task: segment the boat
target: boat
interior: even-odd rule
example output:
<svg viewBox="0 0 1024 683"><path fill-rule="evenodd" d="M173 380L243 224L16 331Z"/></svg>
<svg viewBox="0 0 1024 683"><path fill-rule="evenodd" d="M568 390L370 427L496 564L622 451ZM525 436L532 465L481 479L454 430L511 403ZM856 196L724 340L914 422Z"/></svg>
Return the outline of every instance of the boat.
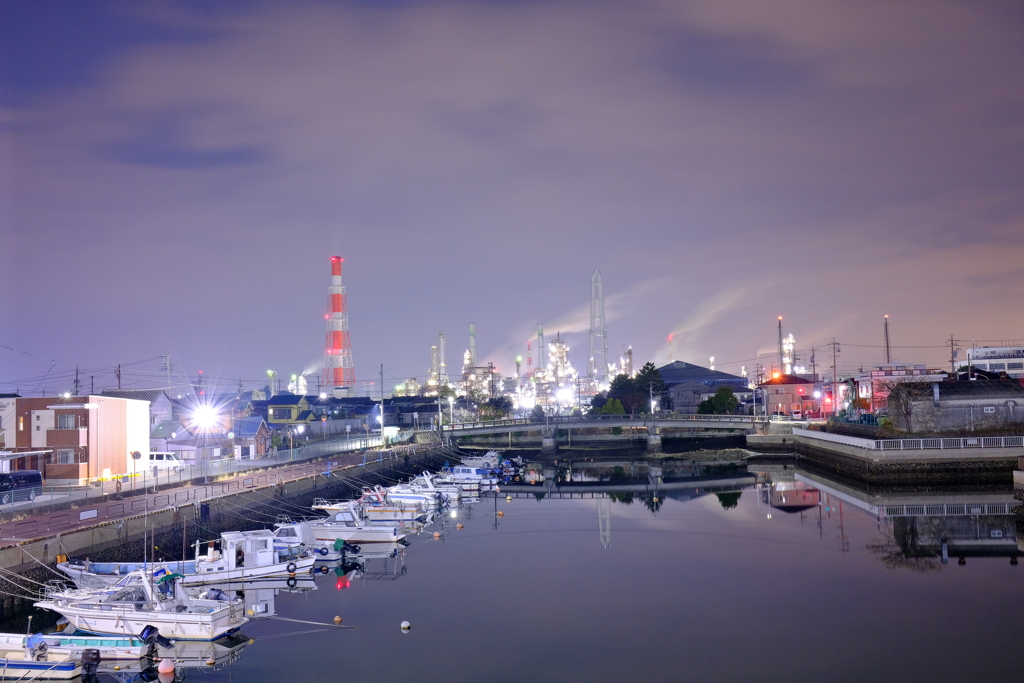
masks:
<svg viewBox="0 0 1024 683"><path fill-rule="evenodd" d="M458 492L450 494L439 491L433 485L432 480L428 480L424 483L400 483L383 489L377 488L376 492L383 491L387 501L393 504L406 503L420 503L428 510L432 510L447 506L458 500Z"/></svg>
<svg viewBox="0 0 1024 683"><path fill-rule="evenodd" d="M315 559L310 552L307 556L291 555L282 560L275 548L273 531L268 530L223 532L220 539L203 543L197 541L195 545L195 560L152 563L102 563L76 559L56 564L59 570L71 577L79 588L100 588L113 585L130 572L141 569L151 569L156 576L172 573L180 574L183 586L219 585L223 583L264 578L286 577L311 572Z"/></svg>
<svg viewBox="0 0 1024 683"><path fill-rule="evenodd" d="M136 636L102 636L83 634L74 635L62 633L23 635L25 634L0 633L0 649L27 648L37 650L41 647L52 655L73 659L80 659L83 651L88 649L97 650L103 661L129 661L138 660L150 654L153 647Z"/></svg>
<svg viewBox="0 0 1024 683"><path fill-rule="evenodd" d="M451 468L450 476L453 481L463 484L475 485L477 494L481 491L493 490L498 484L498 478L490 468L480 467L473 465L459 464Z"/></svg>
<svg viewBox="0 0 1024 683"><path fill-rule="evenodd" d="M406 538L400 524L368 520L361 514L360 510L351 500L344 507L340 506L332 515L324 519L276 523L274 534L276 547L298 549L301 545L316 550L322 557L328 553L322 550L333 547L338 540L352 544L379 543L394 543Z"/></svg>
<svg viewBox="0 0 1024 683"><path fill-rule="evenodd" d="M33 606L59 613L77 630L95 634L128 635L139 633L148 625L152 625L162 637L183 640L214 640L237 630L248 621L241 600L228 598L222 591L211 589L205 598L193 598L186 594L181 584L181 574L170 573L155 579L150 571L135 570L121 580L115 592L108 592L104 589L71 589L56 585L46 585L42 598Z"/></svg>
<svg viewBox="0 0 1024 683"><path fill-rule="evenodd" d="M362 508L365 517L371 521L378 521L423 522L432 508L429 508L420 501L408 502L403 501L397 502L388 501L385 489L378 487L374 489L364 489L362 497L355 502ZM314 500L314 509L328 510L328 506L335 506L347 501L330 501L322 499Z"/></svg>
<svg viewBox="0 0 1024 683"><path fill-rule="evenodd" d="M51 653L44 647L34 650L26 646L0 647L0 680L69 680L81 676L83 669L81 659L71 657L63 653Z"/></svg>

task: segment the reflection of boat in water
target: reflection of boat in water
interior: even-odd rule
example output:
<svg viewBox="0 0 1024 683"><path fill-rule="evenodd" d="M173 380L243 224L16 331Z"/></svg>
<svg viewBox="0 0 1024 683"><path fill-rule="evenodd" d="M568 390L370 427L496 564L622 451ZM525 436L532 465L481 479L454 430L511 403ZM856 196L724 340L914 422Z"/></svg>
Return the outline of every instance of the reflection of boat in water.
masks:
<svg viewBox="0 0 1024 683"><path fill-rule="evenodd" d="M184 586L216 585L225 581L243 581L263 577L286 576L310 571L315 560L311 557L294 557L282 560L275 549L273 532L265 530L222 533L220 539L203 544L197 541L195 545L195 560L152 563L96 563L85 561L73 561L58 563L57 568L72 578L80 588L106 587L113 584L131 571L148 568L157 571L161 568L182 575L181 582Z"/></svg>
<svg viewBox="0 0 1024 683"><path fill-rule="evenodd" d="M42 600L33 605L59 613L78 630L101 634L130 635L141 633L146 626L153 624L165 638L192 640L214 640L239 629L247 621L241 601L194 598L185 593L179 581L180 575L170 574L155 580L147 573L136 571L126 577L125 585L113 593L80 589L67 589L61 586L47 586Z"/></svg>
<svg viewBox="0 0 1024 683"><path fill-rule="evenodd" d="M298 577L290 577L286 579L261 579L243 582L237 582L218 584L217 588L231 595L238 595L244 603L247 616L251 618L270 616L275 614L275 599L278 593L283 591L291 593L301 593L318 590L312 573L308 573Z"/></svg>
<svg viewBox="0 0 1024 683"><path fill-rule="evenodd" d="M236 662L240 657L243 649L251 642L248 636L238 633L234 633L214 641L203 642L197 641L175 641L172 648L157 647L156 656L160 658L172 657L178 667L195 668L215 668ZM211 659L215 664L207 664Z"/></svg>

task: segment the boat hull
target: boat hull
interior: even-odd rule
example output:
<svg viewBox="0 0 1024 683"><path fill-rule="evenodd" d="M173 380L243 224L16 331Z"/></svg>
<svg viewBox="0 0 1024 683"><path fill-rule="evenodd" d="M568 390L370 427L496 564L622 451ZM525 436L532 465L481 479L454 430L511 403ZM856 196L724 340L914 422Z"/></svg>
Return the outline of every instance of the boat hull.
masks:
<svg viewBox="0 0 1024 683"><path fill-rule="evenodd" d="M184 586L218 585L228 582L235 582L271 578L285 578L293 574L310 573L316 558L310 557L259 567L243 567L235 569L208 571L204 573L196 572L196 562L169 562L148 565L155 569L164 568L169 572L183 574L181 581ZM58 563L57 568L72 578L79 588L105 588L112 585L132 570L144 567L143 563L120 563L116 565L120 573L99 573L85 570L82 566ZM106 570L112 569L115 564L92 565ZM294 564L294 569L289 569Z"/></svg>
<svg viewBox="0 0 1024 683"><path fill-rule="evenodd" d="M148 625L155 626L163 637L179 640L214 641L237 630L249 620L244 615L244 606L234 605L206 614L151 611L138 611L114 608L109 611L69 604L59 604L49 601L40 601L34 606L57 612L67 619L77 630L103 635L129 636L140 633Z"/></svg>
<svg viewBox="0 0 1024 683"><path fill-rule="evenodd" d="M70 680L80 676L82 672L82 668L80 662L72 660L62 661L36 661L12 658L0 658L0 668L3 672L3 679L8 680Z"/></svg>

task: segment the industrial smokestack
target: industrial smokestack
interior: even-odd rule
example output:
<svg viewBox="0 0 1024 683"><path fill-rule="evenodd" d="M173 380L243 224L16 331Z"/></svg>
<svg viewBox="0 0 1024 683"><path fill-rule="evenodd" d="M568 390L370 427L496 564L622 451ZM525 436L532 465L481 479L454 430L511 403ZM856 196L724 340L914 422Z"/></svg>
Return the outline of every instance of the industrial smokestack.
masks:
<svg viewBox="0 0 1024 683"><path fill-rule="evenodd" d="M537 369L540 370L546 369L547 365L546 358L546 347L544 337L543 325L538 325L538 360Z"/></svg>
<svg viewBox="0 0 1024 683"><path fill-rule="evenodd" d="M439 384L443 386L449 384L449 378L447 373L446 358L446 336L442 333L438 333L438 346L437 344L439 365L438 372Z"/></svg>
<svg viewBox="0 0 1024 683"><path fill-rule="evenodd" d="M333 388L335 395L346 395L354 391L356 382L348 322L346 289L342 284L342 258L334 255L331 259L332 273L332 280L329 290L329 298L328 313L324 316L327 320L327 336L324 363L321 379L324 389Z"/></svg>
<svg viewBox="0 0 1024 683"><path fill-rule="evenodd" d="M475 324L471 323L469 327L470 333L469 343L470 363L473 367L477 367L476 342L476 337Z"/></svg>

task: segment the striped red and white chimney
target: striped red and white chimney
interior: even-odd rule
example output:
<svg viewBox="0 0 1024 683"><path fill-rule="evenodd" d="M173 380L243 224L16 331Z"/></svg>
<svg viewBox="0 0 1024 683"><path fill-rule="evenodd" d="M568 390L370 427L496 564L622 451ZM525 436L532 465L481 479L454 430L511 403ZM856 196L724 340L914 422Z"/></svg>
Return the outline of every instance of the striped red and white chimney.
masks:
<svg viewBox="0 0 1024 683"><path fill-rule="evenodd" d="M325 390L354 388L356 383L348 321L346 289L342 284L342 269L343 257L331 256L332 282L329 288L329 307L327 317L327 334L322 381L322 385Z"/></svg>

